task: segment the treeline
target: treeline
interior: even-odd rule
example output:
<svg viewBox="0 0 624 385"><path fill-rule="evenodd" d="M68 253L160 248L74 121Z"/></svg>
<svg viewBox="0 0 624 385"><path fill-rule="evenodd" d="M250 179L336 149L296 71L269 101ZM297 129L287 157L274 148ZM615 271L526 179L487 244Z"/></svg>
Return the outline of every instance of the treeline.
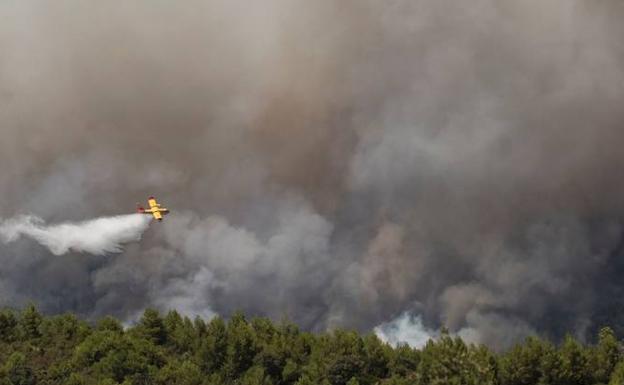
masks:
<svg viewBox="0 0 624 385"><path fill-rule="evenodd" d="M6 310L0 312L0 385L61 384L75 385L152 384L208 385L225 384L256 385L272 384L323 385L402 385L406 384L439 385L531 385L624 384L624 357L621 344L609 327L600 331L596 344L584 345L569 336L558 346L539 338L530 338L502 354L496 354L483 346L471 345L445 334L420 350L404 346L393 348L371 334L363 336L355 332L339 330L322 334L303 332L287 321L276 324L265 318L247 319L239 312L226 321L217 317L207 322L198 318L192 320L172 311L163 316L154 310L146 310L136 326L124 329L117 319L106 317L92 325L72 315L42 316L33 305L18 312Z"/></svg>

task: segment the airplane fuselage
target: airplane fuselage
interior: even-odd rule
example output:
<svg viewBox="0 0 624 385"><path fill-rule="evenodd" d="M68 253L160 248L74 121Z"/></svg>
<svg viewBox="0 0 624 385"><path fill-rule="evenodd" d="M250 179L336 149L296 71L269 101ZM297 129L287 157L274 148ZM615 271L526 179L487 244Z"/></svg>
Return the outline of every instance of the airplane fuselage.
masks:
<svg viewBox="0 0 624 385"><path fill-rule="evenodd" d="M141 207L143 206L138 205L137 210L138 213L151 215L159 221L162 221L164 215L166 215L170 212L168 208L163 207L158 203L154 197L149 197L148 202L149 207L148 209Z"/></svg>

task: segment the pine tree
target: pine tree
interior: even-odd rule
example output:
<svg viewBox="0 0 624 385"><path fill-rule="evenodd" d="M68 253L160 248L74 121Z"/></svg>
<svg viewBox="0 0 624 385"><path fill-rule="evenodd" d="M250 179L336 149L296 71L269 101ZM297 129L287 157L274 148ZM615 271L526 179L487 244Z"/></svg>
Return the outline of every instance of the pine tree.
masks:
<svg viewBox="0 0 624 385"><path fill-rule="evenodd" d="M567 335L560 350L561 362L561 377L559 381L567 385L583 385L589 383L591 378L591 374L588 369L588 360L586 351L572 336Z"/></svg>
<svg viewBox="0 0 624 385"><path fill-rule="evenodd" d="M218 317L215 317L208 323L205 337L201 338L195 355L201 369L205 373L212 373L221 369L225 363L228 343L226 325L222 318Z"/></svg>
<svg viewBox="0 0 624 385"><path fill-rule="evenodd" d="M30 367L24 354L19 352L15 352L10 355L6 363L5 363L0 371L0 384L5 385L30 385L35 384L35 379L33 371Z"/></svg>
<svg viewBox="0 0 624 385"><path fill-rule="evenodd" d="M611 375L610 380L608 384L611 385L624 385L624 361L620 361L615 367Z"/></svg>
<svg viewBox="0 0 624 385"><path fill-rule="evenodd" d="M545 347L541 341L535 337L528 337L523 344L518 344L500 357L499 362L499 377L501 385L536 385L542 376L541 368L541 364L545 351Z"/></svg>
<svg viewBox="0 0 624 385"><path fill-rule="evenodd" d="M153 342L154 344L161 345L165 343L167 338L167 332L164 323L157 310L149 308L145 310L139 322L137 330L140 334Z"/></svg>
<svg viewBox="0 0 624 385"><path fill-rule="evenodd" d="M226 358L224 368L227 378L232 379L239 377L249 369L253 364L253 360L257 352L256 340L253 329L250 326L242 313L238 312L233 315L228 324L226 329L227 335L227 341Z"/></svg>
<svg viewBox="0 0 624 385"><path fill-rule="evenodd" d="M201 385L203 378L200 368L192 362L188 360L181 362L174 360L159 370L158 374L155 379L156 384L169 385Z"/></svg>
<svg viewBox="0 0 624 385"><path fill-rule="evenodd" d="M598 338L598 344L592 349L590 361L591 371L593 374L594 382L598 384L606 384L609 380L613 371L621 356L619 344L617 339L612 329L607 327L600 330Z"/></svg>
<svg viewBox="0 0 624 385"><path fill-rule="evenodd" d="M41 335L39 328L41 324L42 320L42 316L37 310L34 304L31 303L23 310L19 321L19 325L21 330L23 334L26 339L31 339L40 337Z"/></svg>
<svg viewBox="0 0 624 385"><path fill-rule="evenodd" d="M0 311L0 342L9 342L13 341L16 337L16 329L18 322L16 317L13 311L8 310L4 310Z"/></svg>

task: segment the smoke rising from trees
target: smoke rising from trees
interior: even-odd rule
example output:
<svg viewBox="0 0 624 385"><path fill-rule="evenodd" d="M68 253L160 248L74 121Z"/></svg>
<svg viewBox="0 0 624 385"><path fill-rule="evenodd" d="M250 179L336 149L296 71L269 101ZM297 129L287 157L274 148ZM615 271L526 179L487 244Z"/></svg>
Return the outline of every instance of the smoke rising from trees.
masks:
<svg viewBox="0 0 624 385"><path fill-rule="evenodd" d="M235 309L276 318L287 316L312 331L341 326L367 330L407 313L420 315L426 329L472 330L480 341L500 346L533 332L557 338L569 330L582 337L604 324L621 325L622 224L624 220L623 140L624 48L622 44L624 8L620 1L537 0L509 3L481 0L468 4L456 0L307 2L278 0L244 5L224 1L83 3L68 0L9 2L0 4L0 218L31 212L52 223L128 213L136 201L153 194L174 211L161 225L151 227L140 242L109 258L85 257L72 252L52 259L47 249L23 240L0 247L0 302L15 306L33 298L48 312L73 310L92 317L109 313L130 320L147 306L178 307L191 314L229 314Z"/></svg>

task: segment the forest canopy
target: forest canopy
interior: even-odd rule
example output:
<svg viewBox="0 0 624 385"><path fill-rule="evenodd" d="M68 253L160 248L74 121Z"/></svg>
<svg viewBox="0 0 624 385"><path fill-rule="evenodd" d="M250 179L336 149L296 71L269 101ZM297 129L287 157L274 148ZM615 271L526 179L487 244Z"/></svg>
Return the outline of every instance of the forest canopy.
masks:
<svg viewBox="0 0 624 385"><path fill-rule="evenodd" d="M7 309L0 311L0 385L61 384L75 385L84 384L164 384L197 385L235 384L246 385L351 385L456 384L527 385L624 384L624 360L621 343L610 328L602 328L594 343L583 344L570 335L558 344L533 336L503 352L495 352L482 345L469 344L444 332L435 340L431 340L420 350L405 345L392 346L383 342L373 334L362 335L354 331L336 330L318 334L303 331L289 321L274 322L266 318L247 318L239 311L226 320L217 316L208 321L200 318L191 319L173 311L163 314L148 308L135 325L126 328L114 317L105 317L93 322L82 320L73 314L47 316L40 313L33 304L19 311Z"/></svg>

